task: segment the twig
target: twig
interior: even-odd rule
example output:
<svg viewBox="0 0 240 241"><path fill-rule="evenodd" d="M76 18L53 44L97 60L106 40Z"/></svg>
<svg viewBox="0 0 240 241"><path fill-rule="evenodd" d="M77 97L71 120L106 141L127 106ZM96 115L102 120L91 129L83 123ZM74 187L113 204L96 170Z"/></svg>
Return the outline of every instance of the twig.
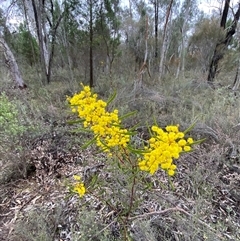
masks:
<svg viewBox="0 0 240 241"><path fill-rule="evenodd" d="M113 221L101 230L91 238L88 240L90 241L94 239L95 238L105 230L110 226L113 224L114 224L115 220Z"/></svg>
<svg viewBox="0 0 240 241"><path fill-rule="evenodd" d="M155 215L164 214L168 212L172 212L177 211L181 212L190 217L194 219L204 226L206 227L221 239L225 239L224 238L223 236L227 236L229 238L226 234L216 234L216 230L214 229L206 223L199 219L195 217L194 216L183 209L178 207L173 207L175 208L169 208L164 210L158 211L147 213L140 215L135 216L133 217L129 217L129 220L141 219L147 217L147 216L151 216Z"/></svg>
<svg viewBox="0 0 240 241"><path fill-rule="evenodd" d="M175 207L176 208L169 208L164 210L158 211L147 213L140 215L135 216L133 217L129 217L129 220L132 220L144 218L148 216L159 215L157 214L162 214L172 211L180 211L179 208Z"/></svg>

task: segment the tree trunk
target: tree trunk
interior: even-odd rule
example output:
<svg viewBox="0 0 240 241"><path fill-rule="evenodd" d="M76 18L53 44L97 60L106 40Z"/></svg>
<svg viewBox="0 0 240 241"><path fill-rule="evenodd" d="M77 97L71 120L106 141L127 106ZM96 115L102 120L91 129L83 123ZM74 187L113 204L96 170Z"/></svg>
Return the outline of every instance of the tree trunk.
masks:
<svg viewBox="0 0 240 241"><path fill-rule="evenodd" d="M43 0L35 1L37 0L23 0L24 7L26 18L27 23L31 25L32 32L34 33L37 38L40 51L40 60L42 73L44 74L43 83L49 83L51 78L51 72L54 53L55 43L56 45L56 39L57 29L59 26L65 12L59 13L57 17L55 12L53 0L50 1L50 9L46 14L45 5L45 1ZM50 33L51 42L51 44L49 40L48 33ZM45 26L48 20L49 26ZM50 20L52 16L52 21Z"/></svg>
<svg viewBox="0 0 240 241"><path fill-rule="evenodd" d="M90 33L89 38L90 42L89 53L89 61L90 61L89 63L90 67L89 65L90 71L90 83L89 81L90 87L93 87L94 83L93 85L93 4L92 0L90 0L90 23L89 21L90 29Z"/></svg>
<svg viewBox="0 0 240 241"><path fill-rule="evenodd" d="M43 82L46 84L48 81L48 67L49 59L47 49L47 47L44 41L43 31L42 20L42 10L41 8L43 7L41 1L39 1L39 5L38 6L35 2L35 0L32 0L32 7L34 15L34 19L35 21L38 39L38 41L40 49L40 59L42 72L44 73L44 78ZM31 10L29 6L30 12Z"/></svg>
<svg viewBox="0 0 240 241"><path fill-rule="evenodd" d="M9 68L11 75L13 79L17 84L20 89L25 88L27 87L24 82L21 76L21 74L19 70L18 65L14 56L8 45L2 37L0 37L0 44L2 45L6 62L8 68Z"/></svg>
<svg viewBox="0 0 240 241"><path fill-rule="evenodd" d="M159 57L158 56L158 29L159 13L159 0L155 0L154 3L154 17L155 33L155 58Z"/></svg>
<svg viewBox="0 0 240 241"><path fill-rule="evenodd" d="M57 30L64 15L62 12L57 18L54 22L54 17L51 23L49 19L49 24L51 28L51 34L52 38L50 50L51 50L49 54L48 53L49 58L48 61L48 65L47 74L48 72L47 78L47 82L50 83L52 68L54 53L56 41ZM54 16L53 2L51 0L51 15ZM46 33L45 34L46 36Z"/></svg>
<svg viewBox="0 0 240 241"><path fill-rule="evenodd" d="M131 21L133 17L132 8L132 4L131 0L129 0L129 7L130 17Z"/></svg>
<svg viewBox="0 0 240 241"><path fill-rule="evenodd" d="M233 85L232 90L235 91L239 88L240 82L240 58L238 61L238 67L236 73L235 79Z"/></svg>
<svg viewBox="0 0 240 241"><path fill-rule="evenodd" d="M171 1L167 10L166 20L164 25L164 29L162 43L161 54L160 58L159 71L159 80L161 80L163 76L164 72L164 63L167 47L168 42L167 35L167 30L169 19L170 16L173 3L173 0L171 0Z"/></svg>
<svg viewBox="0 0 240 241"><path fill-rule="evenodd" d="M227 17L229 6L230 0L226 0L221 22L221 28L226 30L226 34L224 39L223 39L218 42L214 51L213 57L210 66L208 76L208 81L211 85L213 82L215 77L218 70L218 65L220 60L223 58L228 46L230 43L232 39L232 36L235 34L237 26L237 23L239 19L240 15L240 2L238 8L238 9L234 16L234 20L232 22L231 26L226 29L225 28L226 24Z"/></svg>
<svg viewBox="0 0 240 241"><path fill-rule="evenodd" d="M134 82L134 96L136 92L136 90L143 88L142 87L143 79L143 75L146 71L147 70L150 77L151 77L147 63L148 55L148 16L146 16L146 25L145 30L146 28L145 37L145 50L144 61L139 71L137 79ZM134 97L135 99L135 96Z"/></svg>
<svg viewBox="0 0 240 241"><path fill-rule="evenodd" d="M40 58L41 70L43 74L43 82L45 83L49 82L49 78L48 74L49 68L49 55L47 39L46 34L46 30L43 17L44 9L44 1L40 0L36 2L35 0L23 0L24 7L27 18L26 19L27 23L31 25L32 32L34 33L37 38L39 47L40 49Z"/></svg>
<svg viewBox="0 0 240 241"><path fill-rule="evenodd" d="M185 43L187 42L186 39L187 28L187 24L189 20L189 17L191 5L191 0L186 0L186 5L184 9L184 17L182 27L180 28L181 34L181 43L179 53L179 58L180 60L178 64L177 69L176 78L178 78L181 71L184 78L185 66Z"/></svg>
<svg viewBox="0 0 240 241"><path fill-rule="evenodd" d="M67 36L66 30L65 28L65 24L64 27L62 29L62 43L64 47L65 53L66 55L66 59L69 71L71 81L72 83L74 78L73 75L73 62L71 58L69 50L70 48L69 42ZM62 67L64 67L64 60L62 60ZM65 58L65 56L62 56L62 59Z"/></svg>

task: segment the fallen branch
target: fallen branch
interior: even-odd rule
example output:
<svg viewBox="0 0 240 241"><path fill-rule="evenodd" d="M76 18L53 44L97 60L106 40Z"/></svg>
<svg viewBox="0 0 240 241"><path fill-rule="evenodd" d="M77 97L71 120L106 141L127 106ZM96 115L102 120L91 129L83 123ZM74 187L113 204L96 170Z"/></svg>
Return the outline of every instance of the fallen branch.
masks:
<svg viewBox="0 0 240 241"><path fill-rule="evenodd" d="M201 220L197 218L193 215L189 213L183 209L178 207L173 207L175 208L169 208L164 210L151 212L150 213L146 213L141 215L138 215L133 217L129 217L129 220L142 219L150 216L159 215L165 214L169 212L181 212L197 221L199 223L206 227L212 232L219 238L223 240L224 240L224 237L222 236L225 236L229 238L229 236L225 234L216 234L216 230L214 229L209 225Z"/></svg>

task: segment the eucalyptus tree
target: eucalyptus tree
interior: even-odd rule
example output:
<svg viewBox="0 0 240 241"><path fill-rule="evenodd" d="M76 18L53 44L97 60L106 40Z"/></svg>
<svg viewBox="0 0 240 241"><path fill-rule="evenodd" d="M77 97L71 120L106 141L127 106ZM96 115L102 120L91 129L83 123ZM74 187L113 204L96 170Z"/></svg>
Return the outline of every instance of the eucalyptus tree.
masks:
<svg viewBox="0 0 240 241"><path fill-rule="evenodd" d="M229 14L230 0L225 0L224 8L222 13L220 25L220 28L225 31L225 35L220 38L219 39L214 50L214 54L213 54L209 69L208 75L208 79L207 80L211 85L214 80L215 76L218 70L218 66L219 62L224 56L227 50L228 46L229 46L236 31L238 21L240 17L240 3L238 3L237 9L235 13L234 14L233 19L231 22L230 26L227 26L227 19Z"/></svg>
<svg viewBox="0 0 240 241"><path fill-rule="evenodd" d="M39 53L39 47L36 38L32 35L27 26L25 22L24 23L20 23L20 24L16 30L16 33L14 33L13 48L14 52L15 51L19 58L21 57L24 61L26 63L32 66L36 65L39 61L38 59Z"/></svg>
<svg viewBox="0 0 240 241"><path fill-rule="evenodd" d="M43 75L43 83L49 83L51 79L51 75L53 59L54 55L54 50L56 43L57 30L60 24L64 14L64 9L60 6L64 4L64 0L60 5L60 2L56 0L42 0L38 1L34 0L22 0L23 7L25 15L26 22L33 33L33 35L37 36L40 52L40 59L41 67Z"/></svg>
<svg viewBox="0 0 240 241"><path fill-rule="evenodd" d="M118 53L118 47L120 44L120 16L119 18L120 10L120 1L118 0L104 0L101 5L99 15L97 20L100 21L100 29L96 29L102 37L106 50L106 67L109 73L110 73L111 75L113 62ZM97 22L96 24L96 28L97 28Z"/></svg>
<svg viewBox="0 0 240 241"><path fill-rule="evenodd" d="M170 2L166 10L166 14L163 29L162 40L162 44L160 50L160 54L159 71L159 79L160 81L164 74L164 61L165 63L167 49L169 44L168 39L168 35L170 31L169 30L169 23L171 20L172 14L172 10L174 1L172 0L170 0Z"/></svg>
<svg viewBox="0 0 240 241"><path fill-rule="evenodd" d="M201 16L195 24L193 31L189 37L188 46L188 64L190 68L194 68L199 70L205 73L208 71L210 63L211 63L211 59L214 53L214 49L219 39L224 36L224 30L220 28L219 24L219 20L218 16L213 16L209 17L205 16Z"/></svg>
<svg viewBox="0 0 240 241"><path fill-rule="evenodd" d="M160 0L150 0L150 2L153 6L154 10L154 38L155 42L154 40L155 47L154 45L155 52L154 55L156 59L158 56L159 50L158 46L159 42L159 20L160 4Z"/></svg>
<svg viewBox="0 0 240 241"><path fill-rule="evenodd" d="M13 52L9 46L9 45L5 39L6 35L11 35L11 33L7 26L7 17L3 10L0 7L0 51L3 52L5 59L6 66L7 66L9 70L13 80L15 81L19 88L24 88L27 86L26 85L23 80L17 61L13 53Z"/></svg>
<svg viewBox="0 0 240 241"><path fill-rule="evenodd" d="M167 51L169 47L169 39L171 32L172 15L173 9L176 5L175 1L157 0L150 0L148 5L144 0L131 0L132 14L127 19L129 25L125 27L126 43L130 52L134 55L136 64L135 70L139 70L145 61L146 51L148 54L148 62L151 62L151 72L158 73L158 77L160 71L160 78L164 73L164 69L166 65L166 59Z"/></svg>
<svg viewBox="0 0 240 241"><path fill-rule="evenodd" d="M63 67L67 65L70 71L75 68L79 68L79 63L81 63L81 57L79 49L89 41L86 38L86 33L81 29L82 21L79 16L78 10L79 1L73 0L67 0L63 2L64 13L62 23L60 24L59 35L58 33L59 39L59 45L58 47L61 60L60 66Z"/></svg>
<svg viewBox="0 0 240 241"><path fill-rule="evenodd" d="M198 16L199 11L198 9L196 0L186 0L181 3L179 1L177 6L176 4L176 6L175 11L171 26L170 38L169 42L168 56L177 59L176 63L176 77L178 77L181 71L184 76L185 66L185 62L188 45L189 38L187 34L187 32L192 30L193 25L196 20L196 16Z"/></svg>
<svg viewBox="0 0 240 241"><path fill-rule="evenodd" d="M9 47L7 43L1 35L0 36L0 48L4 53L5 58L5 62L10 71L12 78L17 84L19 87L20 88L25 88L26 86L22 78L22 76L19 69L18 65L13 53Z"/></svg>
<svg viewBox="0 0 240 241"><path fill-rule="evenodd" d="M193 25L196 20L199 13L196 0L186 0L182 1L178 0L174 1L164 0L149 0L147 5L146 1L138 0L131 0L131 14L126 15L130 11L129 9L125 10L125 22L124 29L126 41L126 44L129 50L134 56L138 65L138 70L144 61L146 49L145 45L146 35L148 40L148 60L154 63L151 67L151 72L157 74L159 80L163 78L167 72L174 73L177 78L181 71L183 74L185 69L189 37L191 32L193 29ZM146 27L146 18L149 18L149 25ZM170 66L173 62L174 67Z"/></svg>
<svg viewBox="0 0 240 241"><path fill-rule="evenodd" d="M89 68L89 75L86 77L89 78L89 83L91 87L95 84L94 74L97 67L101 61L101 65L104 65L110 73L112 69L112 65L117 53L117 48L120 44L120 40L119 27L120 23L118 15L120 11L120 6L119 8L120 1L108 0L85 0L78 2L72 2L71 21L71 28L75 29L78 34L77 35L73 33L73 35L81 40L82 46L78 46L78 51L84 53L81 58L84 58L85 69ZM66 18L64 21L69 22ZM67 29L67 25L65 25L65 29ZM71 31L69 28L67 31Z"/></svg>
<svg viewBox="0 0 240 241"><path fill-rule="evenodd" d="M149 32L151 32L146 24L146 20L148 19L149 14L151 10L149 6L147 5L145 1L139 0L140 1L134 0L131 5L132 17L131 16L125 16L125 27L124 31L125 33L126 45L129 51L133 56L135 61L135 71L139 71L144 61L146 49L146 40L149 36L148 37ZM124 14L128 14L129 9L126 9Z"/></svg>

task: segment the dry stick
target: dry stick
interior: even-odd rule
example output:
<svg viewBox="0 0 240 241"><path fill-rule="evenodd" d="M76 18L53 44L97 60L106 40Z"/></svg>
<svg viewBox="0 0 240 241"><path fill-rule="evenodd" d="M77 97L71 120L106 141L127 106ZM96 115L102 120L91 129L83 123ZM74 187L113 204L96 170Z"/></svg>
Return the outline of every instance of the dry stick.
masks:
<svg viewBox="0 0 240 241"><path fill-rule="evenodd" d="M105 230L113 224L115 223L115 220L114 220L110 223L96 234L91 238L88 240L93 240L95 238Z"/></svg>
<svg viewBox="0 0 240 241"><path fill-rule="evenodd" d="M117 213L118 213L118 212L114 206L112 205L107 201L102 200L102 198L98 197L98 196L91 192L89 192L90 194L102 202L105 202L111 209ZM111 225L116 222L115 221L114 219L113 221L101 230L90 239L88 240L92 240L95 236L96 237L100 234ZM122 221L120 222L124 223L124 221L121 216L116 216ZM124 228L125 230L125 227Z"/></svg>
<svg viewBox="0 0 240 241"><path fill-rule="evenodd" d="M16 221L18 217L18 215L26 205L30 203L36 196L37 198L37 194L33 196L22 205L20 207L18 211L16 208L14 216L11 220L7 225L12 224L14 224ZM14 227L10 227L9 229L8 236L9 238L11 234L14 229Z"/></svg>
<svg viewBox="0 0 240 241"><path fill-rule="evenodd" d="M130 220L129 219L129 217L132 207L133 207L133 203L135 191L136 179L135 173L134 176L132 184L131 191L130 202L128 211L126 221Z"/></svg>
<svg viewBox="0 0 240 241"><path fill-rule="evenodd" d="M147 213L140 215L139 215L132 217L127 218L130 220L140 219L145 218L145 217L154 215L158 214L162 214L173 211L179 211L190 217L195 219L196 220L201 224L205 226L216 235L221 239L224 239L223 235L228 237L229 238L228 236L224 234L222 235L216 234L216 230L214 229L210 226L201 220L195 217L194 216L183 209L181 208L176 207L172 208L169 208L164 210L158 211Z"/></svg>

